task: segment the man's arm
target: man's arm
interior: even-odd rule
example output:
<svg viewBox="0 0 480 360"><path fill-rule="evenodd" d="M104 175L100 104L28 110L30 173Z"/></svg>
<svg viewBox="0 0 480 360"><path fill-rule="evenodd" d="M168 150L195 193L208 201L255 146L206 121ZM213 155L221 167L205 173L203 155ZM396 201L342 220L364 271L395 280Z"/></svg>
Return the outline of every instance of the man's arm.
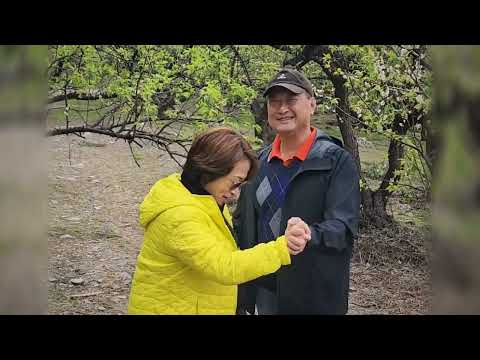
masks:
<svg viewBox="0 0 480 360"><path fill-rule="evenodd" d="M360 198L359 175L356 165L351 155L345 151L341 151L341 154L333 172L326 198L324 214L324 222L309 224L312 234L312 238L307 247L313 246L323 250L343 251L349 245L347 236L349 233L351 239L356 236L358 229L360 206Z"/></svg>

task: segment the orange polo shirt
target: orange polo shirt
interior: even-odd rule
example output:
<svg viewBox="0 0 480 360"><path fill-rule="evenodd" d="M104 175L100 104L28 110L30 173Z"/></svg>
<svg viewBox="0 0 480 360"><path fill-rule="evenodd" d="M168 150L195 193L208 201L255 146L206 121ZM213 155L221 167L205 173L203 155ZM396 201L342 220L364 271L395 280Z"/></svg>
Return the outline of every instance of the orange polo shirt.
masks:
<svg viewBox="0 0 480 360"><path fill-rule="evenodd" d="M276 136L272 145L272 150L269 156L268 161L275 157L279 158L282 162L285 167L287 167L293 162L294 158L296 158L301 161L305 160L313 144L316 137L317 132L317 128L311 128L311 133L302 145L298 148L296 152L291 158L285 159L282 157L280 149L281 140L279 136Z"/></svg>

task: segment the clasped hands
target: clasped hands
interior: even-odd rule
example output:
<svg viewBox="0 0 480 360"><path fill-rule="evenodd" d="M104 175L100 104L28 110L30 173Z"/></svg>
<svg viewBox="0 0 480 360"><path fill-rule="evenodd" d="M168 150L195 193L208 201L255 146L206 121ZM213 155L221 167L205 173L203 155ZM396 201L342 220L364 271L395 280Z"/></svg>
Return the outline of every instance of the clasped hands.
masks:
<svg viewBox="0 0 480 360"><path fill-rule="evenodd" d="M289 252L292 255L297 255L303 251L307 243L311 238L311 233L310 229L306 223L302 219L298 217L291 217L288 221L286 230L285 235Z"/></svg>

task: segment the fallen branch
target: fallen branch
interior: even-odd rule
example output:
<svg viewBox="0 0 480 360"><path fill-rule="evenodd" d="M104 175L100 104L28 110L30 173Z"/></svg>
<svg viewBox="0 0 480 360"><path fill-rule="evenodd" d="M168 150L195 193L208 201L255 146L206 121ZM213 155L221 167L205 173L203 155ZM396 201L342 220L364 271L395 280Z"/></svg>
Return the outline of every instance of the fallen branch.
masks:
<svg viewBox="0 0 480 360"><path fill-rule="evenodd" d="M70 298L75 298L86 297L93 296L101 294L101 292L94 292L90 293L80 294L70 295Z"/></svg>

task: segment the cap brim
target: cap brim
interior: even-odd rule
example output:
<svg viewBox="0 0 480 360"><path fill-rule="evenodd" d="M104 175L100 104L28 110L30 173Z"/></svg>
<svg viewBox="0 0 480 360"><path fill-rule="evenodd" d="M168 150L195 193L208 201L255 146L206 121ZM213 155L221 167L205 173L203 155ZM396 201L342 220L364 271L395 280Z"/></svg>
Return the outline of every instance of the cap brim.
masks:
<svg viewBox="0 0 480 360"><path fill-rule="evenodd" d="M271 89L278 86L278 87L282 87L287 89L292 92L296 94L300 94L301 93L306 92L306 90L296 85L291 84L287 83L277 83L268 87L265 90L263 94L265 97Z"/></svg>

